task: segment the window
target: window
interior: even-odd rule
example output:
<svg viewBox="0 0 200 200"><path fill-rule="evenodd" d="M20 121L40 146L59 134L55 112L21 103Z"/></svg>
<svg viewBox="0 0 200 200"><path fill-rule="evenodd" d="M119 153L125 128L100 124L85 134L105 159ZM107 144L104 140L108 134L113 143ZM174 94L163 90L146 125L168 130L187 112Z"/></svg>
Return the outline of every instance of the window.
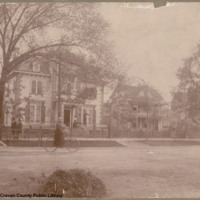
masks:
<svg viewBox="0 0 200 200"><path fill-rule="evenodd" d="M37 105L30 105L30 118L29 116L30 122L41 122L42 108L42 106L40 105L35 104Z"/></svg>
<svg viewBox="0 0 200 200"><path fill-rule="evenodd" d="M88 109L87 112L87 124L93 124L93 109Z"/></svg>
<svg viewBox="0 0 200 200"><path fill-rule="evenodd" d="M40 64L36 62L33 62L33 71L36 72L40 72Z"/></svg>
<svg viewBox="0 0 200 200"><path fill-rule="evenodd" d="M132 121L132 126L133 128L137 128L137 121L136 120L138 119L134 118Z"/></svg>
<svg viewBox="0 0 200 200"><path fill-rule="evenodd" d="M137 106L133 106L133 111L137 111Z"/></svg>
<svg viewBox="0 0 200 200"><path fill-rule="evenodd" d="M76 114L78 123L81 123L81 108L80 107L76 107Z"/></svg>
<svg viewBox="0 0 200 200"><path fill-rule="evenodd" d="M137 127L137 125L135 121L133 122L132 123L132 127L135 128Z"/></svg>
<svg viewBox="0 0 200 200"><path fill-rule="evenodd" d="M33 80L32 83L31 92L32 94L36 94L36 81Z"/></svg>
<svg viewBox="0 0 200 200"><path fill-rule="evenodd" d="M8 124L8 120L9 116L7 112L5 114L5 124Z"/></svg>
<svg viewBox="0 0 200 200"><path fill-rule="evenodd" d="M34 105L30 105L30 118L29 118L31 122L34 122L35 116L35 106Z"/></svg>
<svg viewBox="0 0 200 200"><path fill-rule="evenodd" d="M40 94L41 96L42 92L42 82L40 81L38 81L37 86L37 94Z"/></svg>
<svg viewBox="0 0 200 200"><path fill-rule="evenodd" d="M40 122L41 120L41 106L39 105L37 106L36 107L36 122Z"/></svg>
<svg viewBox="0 0 200 200"><path fill-rule="evenodd" d="M43 92L42 87L42 82L41 81L37 81L33 80L31 86L31 93L33 94L37 94L42 95L42 90Z"/></svg>
<svg viewBox="0 0 200 200"><path fill-rule="evenodd" d="M142 128L147 128L147 119L142 119Z"/></svg>
<svg viewBox="0 0 200 200"><path fill-rule="evenodd" d="M67 87L67 94L70 95L71 95L72 88L71 84L68 84Z"/></svg>

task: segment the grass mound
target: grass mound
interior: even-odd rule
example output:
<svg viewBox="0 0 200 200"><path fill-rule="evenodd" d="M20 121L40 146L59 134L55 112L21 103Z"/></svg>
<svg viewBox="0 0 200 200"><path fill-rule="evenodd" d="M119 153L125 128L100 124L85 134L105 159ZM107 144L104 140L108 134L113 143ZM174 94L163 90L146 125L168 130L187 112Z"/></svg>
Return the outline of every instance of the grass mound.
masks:
<svg viewBox="0 0 200 200"><path fill-rule="evenodd" d="M100 197L104 197L106 193L106 188L103 182L89 171L84 170L80 169L73 169L67 171L61 170L57 170L47 178L47 180L44 184L42 189L43 193L50 194L63 194L63 197L67 197L70 198L74 197L78 198L87 197L85 198Z"/></svg>

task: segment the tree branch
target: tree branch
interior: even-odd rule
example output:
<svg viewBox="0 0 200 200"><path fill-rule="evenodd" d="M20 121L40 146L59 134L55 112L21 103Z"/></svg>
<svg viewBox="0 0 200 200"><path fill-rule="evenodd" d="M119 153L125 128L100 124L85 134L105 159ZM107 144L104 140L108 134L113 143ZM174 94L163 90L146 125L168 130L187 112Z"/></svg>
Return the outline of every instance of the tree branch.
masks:
<svg viewBox="0 0 200 200"><path fill-rule="evenodd" d="M22 18L25 12L28 8L29 7L29 3L27 3L25 7L24 7L17 20L17 21L13 27L11 35L10 41L8 45L8 49L7 52L9 59L11 55L11 47L13 49L14 48L13 44L13 40L15 33L16 29Z"/></svg>
<svg viewBox="0 0 200 200"><path fill-rule="evenodd" d="M16 27L15 27L12 35L11 38L8 50L10 51L8 53L11 57L11 54L14 50L17 43L22 37L24 34L30 32L30 31L35 29L37 28L41 28L41 25L39 25L29 29L30 26L32 25L33 21L40 17L42 15L49 10L52 6L51 4L47 6L41 9L40 10L40 5L38 5L36 9L23 26L21 30L15 37L14 39L15 31ZM25 12L25 11L27 8L23 11Z"/></svg>
<svg viewBox="0 0 200 200"><path fill-rule="evenodd" d="M41 50L43 50L55 47L63 46L66 47L75 46L79 45L75 43L70 44L59 43L48 45L47 45L36 48L28 51L22 54L9 63L7 67L9 68L8 71L9 72L16 66L28 59L34 57L38 54L39 54L40 49Z"/></svg>

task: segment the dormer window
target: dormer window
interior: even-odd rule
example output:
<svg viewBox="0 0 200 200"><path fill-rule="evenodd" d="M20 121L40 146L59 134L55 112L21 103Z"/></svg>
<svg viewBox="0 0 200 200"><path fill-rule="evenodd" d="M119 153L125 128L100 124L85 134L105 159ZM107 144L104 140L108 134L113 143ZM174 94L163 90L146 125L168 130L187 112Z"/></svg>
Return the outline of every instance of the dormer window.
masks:
<svg viewBox="0 0 200 200"><path fill-rule="evenodd" d="M33 68L33 71L36 72L40 72L40 64L37 62L33 62L33 66L32 64Z"/></svg>
<svg viewBox="0 0 200 200"><path fill-rule="evenodd" d="M68 84L67 87L67 94L70 95L71 95L72 88L71 84Z"/></svg>
<svg viewBox="0 0 200 200"><path fill-rule="evenodd" d="M137 106L133 106L133 111L137 111Z"/></svg>

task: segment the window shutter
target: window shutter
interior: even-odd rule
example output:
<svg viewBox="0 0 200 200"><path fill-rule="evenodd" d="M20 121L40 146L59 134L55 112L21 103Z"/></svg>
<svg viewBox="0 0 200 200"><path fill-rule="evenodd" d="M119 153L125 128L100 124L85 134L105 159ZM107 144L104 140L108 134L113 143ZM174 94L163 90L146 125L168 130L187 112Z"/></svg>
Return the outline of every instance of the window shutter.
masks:
<svg viewBox="0 0 200 200"><path fill-rule="evenodd" d="M79 107L77 107L76 114L77 112L76 116L77 114L77 119L78 123L81 123L81 108Z"/></svg>
<svg viewBox="0 0 200 200"><path fill-rule="evenodd" d="M28 102L25 108L25 122L29 122L30 114L30 106Z"/></svg>
<svg viewBox="0 0 200 200"><path fill-rule="evenodd" d="M34 79L31 84L31 92L32 94L36 94L36 81Z"/></svg>
<svg viewBox="0 0 200 200"><path fill-rule="evenodd" d="M42 82L41 85L41 95L44 95L44 90L45 82Z"/></svg>
<svg viewBox="0 0 200 200"><path fill-rule="evenodd" d="M41 122L44 123L45 123L45 109L46 109L44 104L42 104L41 113Z"/></svg>
<svg viewBox="0 0 200 200"><path fill-rule="evenodd" d="M85 108L83 111L83 124L86 125L87 123L87 112Z"/></svg>
<svg viewBox="0 0 200 200"><path fill-rule="evenodd" d="M96 109L94 107L93 114L93 124L96 124Z"/></svg>

